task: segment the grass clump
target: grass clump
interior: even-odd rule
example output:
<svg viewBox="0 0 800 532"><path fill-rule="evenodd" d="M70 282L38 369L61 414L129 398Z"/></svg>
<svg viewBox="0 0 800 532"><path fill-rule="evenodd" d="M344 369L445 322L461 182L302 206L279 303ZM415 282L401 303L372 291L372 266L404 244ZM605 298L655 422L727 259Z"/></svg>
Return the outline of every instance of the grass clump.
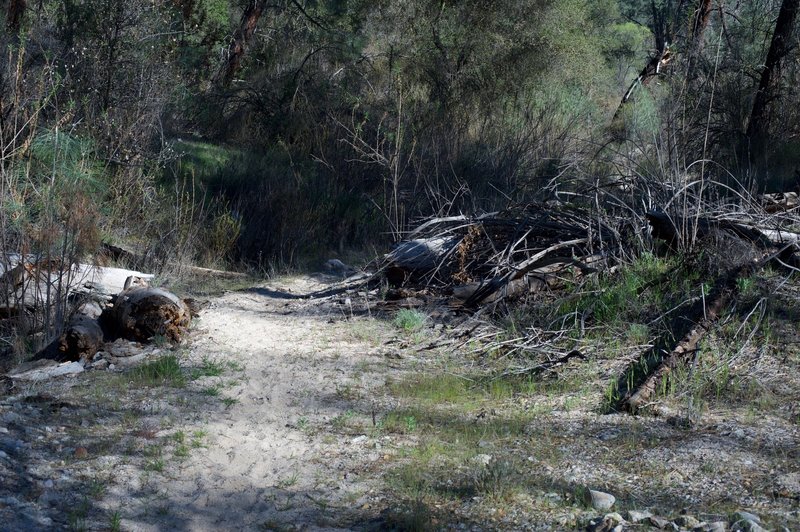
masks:
<svg viewBox="0 0 800 532"><path fill-rule="evenodd" d="M180 366L178 359L175 355L168 355L142 365L131 372L131 382L143 386L158 386L163 385L177 387L183 387L186 383L186 379Z"/></svg>
<svg viewBox="0 0 800 532"><path fill-rule="evenodd" d="M428 318L426 314L415 309L400 309L395 316L393 322L395 326L405 332L410 333L417 332L423 328Z"/></svg>
<svg viewBox="0 0 800 532"><path fill-rule="evenodd" d="M195 380L204 377L212 377L221 376L225 369L225 363L210 359L206 357L201 362L200 366L192 370L191 375L192 379Z"/></svg>

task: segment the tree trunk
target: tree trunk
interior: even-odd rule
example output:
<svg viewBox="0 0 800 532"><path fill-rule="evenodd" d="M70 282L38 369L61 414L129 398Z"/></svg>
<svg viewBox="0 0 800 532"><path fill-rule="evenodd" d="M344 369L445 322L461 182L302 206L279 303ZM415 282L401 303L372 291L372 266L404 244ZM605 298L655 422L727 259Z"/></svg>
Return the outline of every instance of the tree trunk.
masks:
<svg viewBox="0 0 800 532"><path fill-rule="evenodd" d="M687 68L687 79L692 79L699 59L701 55L704 43L703 36L706 29L708 27L712 10L712 0L701 0L694 14L690 40L688 65Z"/></svg>
<svg viewBox="0 0 800 532"><path fill-rule="evenodd" d="M191 320L191 313L185 302L173 294L162 289L146 287L133 287L125 290L118 295L114 306L111 310L104 313L104 319L108 320L108 326L120 336L130 340L145 342L149 341L156 337L162 337L166 340L178 344L187 331Z"/></svg>
<svg viewBox="0 0 800 532"><path fill-rule="evenodd" d="M227 87L233 79L240 67L243 56L256 28L260 18L266 5L266 0L250 0L243 14L239 28L235 32L228 50L226 59L214 78L215 84Z"/></svg>
<svg viewBox="0 0 800 532"><path fill-rule="evenodd" d="M80 360L91 361L92 357L99 351L103 343L104 337L102 329L97 319L84 315L79 315L72 319L58 341L58 350L61 354L64 360L70 360L75 361Z"/></svg>
<svg viewBox="0 0 800 532"><path fill-rule="evenodd" d="M766 146L766 138L768 130L767 115L768 105L775 95L775 87L779 79L776 75L782 61L789 51L792 34L800 0L783 0L768 53L762 72L758 89L756 93L746 132L746 136L750 144L751 150L758 156Z"/></svg>
<svg viewBox="0 0 800 532"><path fill-rule="evenodd" d="M15 33L19 30L24 13L26 9L26 0L10 0L8 8L6 21L9 29Z"/></svg>

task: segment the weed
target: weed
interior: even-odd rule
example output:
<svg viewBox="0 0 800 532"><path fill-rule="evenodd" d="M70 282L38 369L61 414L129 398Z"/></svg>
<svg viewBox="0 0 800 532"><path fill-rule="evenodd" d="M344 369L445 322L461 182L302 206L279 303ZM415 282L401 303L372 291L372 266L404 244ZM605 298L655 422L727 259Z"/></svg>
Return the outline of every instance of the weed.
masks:
<svg viewBox="0 0 800 532"><path fill-rule="evenodd" d="M415 309L400 309L395 316L393 321L394 325L405 332L410 333L417 332L423 328L428 318L427 315Z"/></svg>
<svg viewBox="0 0 800 532"><path fill-rule="evenodd" d="M187 458L189 455L189 447L182 443L178 445L177 445L173 453L175 457L180 458Z"/></svg>
<svg viewBox="0 0 800 532"><path fill-rule="evenodd" d="M220 392L220 388L217 386L209 386L211 387L204 388L202 391L203 395L205 395L211 397L215 397L219 396Z"/></svg>
<svg viewBox="0 0 800 532"><path fill-rule="evenodd" d="M191 373L191 378L195 380L202 377L213 377L222 375L225 368L225 364L208 358L204 356L199 367L193 369Z"/></svg>
<svg viewBox="0 0 800 532"><path fill-rule="evenodd" d="M87 530L86 520L88 513L88 502L85 500L68 514L68 525L71 531L80 532Z"/></svg>
<svg viewBox="0 0 800 532"><path fill-rule="evenodd" d="M167 355L156 360L145 364L135 369L131 373L131 381L135 384L146 386L168 385L176 387L180 387L184 386L186 381L177 358L175 355Z"/></svg>
<svg viewBox="0 0 800 532"><path fill-rule="evenodd" d="M180 430L175 432L172 436L173 440L178 444L182 444L184 443L186 439L186 435L184 431Z"/></svg>
<svg viewBox="0 0 800 532"><path fill-rule="evenodd" d="M227 409L233 406L233 405L238 404L239 400L235 398L227 397L225 397L221 400L224 405L226 409Z"/></svg>
<svg viewBox="0 0 800 532"><path fill-rule="evenodd" d="M285 478L280 480L277 484L277 488L285 489L295 485L299 478L299 472L294 472L293 474Z"/></svg>
<svg viewBox="0 0 800 532"><path fill-rule="evenodd" d="M340 430L347 426L350 421L356 415L352 410L348 410L334 417L331 421L332 426L338 430Z"/></svg>
<svg viewBox="0 0 800 532"><path fill-rule="evenodd" d="M109 519L109 528L110 532L121 532L121 522L122 520L120 512L117 510L112 513Z"/></svg>
<svg viewBox="0 0 800 532"><path fill-rule="evenodd" d="M237 361L231 360L230 360L226 362L228 367L231 371L235 371L240 372L246 370L245 365Z"/></svg>
<svg viewBox="0 0 800 532"><path fill-rule="evenodd" d="M335 393L337 397L343 400L349 401L353 401L361 398L361 394L357 387L351 384L338 385L337 383Z"/></svg>
<svg viewBox="0 0 800 532"><path fill-rule="evenodd" d="M160 458L155 458L157 459L151 460L146 462L144 467L145 471L159 472L159 473L163 472L165 465L164 460Z"/></svg>
<svg viewBox="0 0 800 532"><path fill-rule="evenodd" d="M202 430L197 430L192 433L192 437L190 445L193 449L199 448L205 446L203 442L207 435L207 431L200 429Z"/></svg>
<svg viewBox="0 0 800 532"><path fill-rule="evenodd" d="M88 493L91 498L97 500L102 498L105 493L107 487L105 483L99 480L95 479L89 485Z"/></svg>

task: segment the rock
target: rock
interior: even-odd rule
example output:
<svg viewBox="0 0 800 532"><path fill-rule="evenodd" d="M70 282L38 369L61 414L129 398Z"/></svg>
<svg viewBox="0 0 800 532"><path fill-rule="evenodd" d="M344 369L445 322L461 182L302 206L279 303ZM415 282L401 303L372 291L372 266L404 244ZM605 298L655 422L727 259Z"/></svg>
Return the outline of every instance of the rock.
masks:
<svg viewBox="0 0 800 532"><path fill-rule="evenodd" d="M358 444L366 442L369 438L365 435L361 435L352 439L351 442L353 444Z"/></svg>
<svg viewBox="0 0 800 532"><path fill-rule="evenodd" d="M747 520L741 520L734 523L731 529L735 531L746 532L766 532L766 530L757 523L753 521Z"/></svg>
<svg viewBox="0 0 800 532"><path fill-rule="evenodd" d="M645 521L654 515L650 511L642 511L630 510L627 512L628 516L628 520L633 523L640 523Z"/></svg>
<svg viewBox="0 0 800 532"><path fill-rule="evenodd" d="M613 521L618 524L622 524L626 523L625 519L618 513L617 512L613 512L605 515L604 518L605 520L609 520Z"/></svg>
<svg viewBox="0 0 800 532"><path fill-rule="evenodd" d="M616 500L613 495L599 491L590 489L586 492L585 499L586 504L590 504L595 510L608 510L614 505Z"/></svg>
<svg viewBox="0 0 800 532"><path fill-rule="evenodd" d="M779 475L776 479L776 485L775 492L776 496L795 499L800 499L800 473L788 473L790 474Z"/></svg>
<svg viewBox="0 0 800 532"><path fill-rule="evenodd" d="M597 517L589 522L586 528L587 532L617 532L617 529L622 530L622 525L617 523L612 519L608 519L604 517Z"/></svg>
<svg viewBox="0 0 800 532"><path fill-rule="evenodd" d="M761 523L760 517L755 514L745 511L739 511L734 513L731 519L733 522L740 521L749 521L757 523Z"/></svg>
<svg viewBox="0 0 800 532"><path fill-rule="evenodd" d="M471 459L475 464L483 466L487 466L491 463L492 455L486 454L478 454Z"/></svg>
<svg viewBox="0 0 800 532"><path fill-rule="evenodd" d="M674 521L676 524L683 528L693 529L699 527L701 523L699 520L690 515L681 515Z"/></svg>
<svg viewBox="0 0 800 532"><path fill-rule="evenodd" d="M74 362L60 363L53 360L47 360L45 359L23 364L14 369L6 375L13 380L34 381L45 380L60 376L77 374L84 371L83 363L79 361Z"/></svg>
<svg viewBox="0 0 800 532"><path fill-rule="evenodd" d="M89 367L94 370L103 370L108 368L110 364L108 360L104 359L101 358L90 365Z"/></svg>
<svg viewBox="0 0 800 532"><path fill-rule="evenodd" d="M727 523L722 521L713 522L708 524L704 527L705 532L726 532L727 528Z"/></svg>
<svg viewBox="0 0 800 532"><path fill-rule="evenodd" d="M77 447L75 450L74 455L76 459L84 459L88 457L88 450L84 447Z"/></svg>
<svg viewBox="0 0 800 532"><path fill-rule="evenodd" d="M659 529L665 529L669 527L672 523L667 519L662 517L656 516L652 516L648 518L649 524Z"/></svg>
<svg viewBox="0 0 800 532"><path fill-rule="evenodd" d="M119 338L113 342L105 344L105 349L100 353L104 353L104 357L116 359L134 356L142 353L144 349L144 345L140 343L127 340L123 338Z"/></svg>
<svg viewBox="0 0 800 532"><path fill-rule="evenodd" d="M345 278L353 275L357 272L355 269L345 264L339 259L330 259L325 262L324 267L325 272L329 274Z"/></svg>

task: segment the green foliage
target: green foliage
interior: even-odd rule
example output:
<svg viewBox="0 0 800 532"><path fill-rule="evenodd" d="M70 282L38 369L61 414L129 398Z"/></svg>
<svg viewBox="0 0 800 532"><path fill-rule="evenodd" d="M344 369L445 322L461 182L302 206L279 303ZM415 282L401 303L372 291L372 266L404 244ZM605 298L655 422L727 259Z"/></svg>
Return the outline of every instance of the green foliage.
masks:
<svg viewBox="0 0 800 532"><path fill-rule="evenodd" d="M397 312L393 320L395 326L407 333L416 332L423 328L428 318L426 314L416 309L400 309Z"/></svg>
<svg viewBox="0 0 800 532"><path fill-rule="evenodd" d="M674 263L658 258L650 254L644 254L618 274L595 277L589 290L574 303L567 303L562 306L562 311L572 311L581 314L591 312L597 322L606 324L619 322L640 317L647 305L659 305L664 297L659 281L665 281L664 277ZM642 331L631 331L634 335Z"/></svg>
<svg viewBox="0 0 800 532"><path fill-rule="evenodd" d="M181 387L185 385L186 380L176 355L165 355L151 362L146 363L131 371L130 378L134 384L146 386L159 386L164 385L177 387Z"/></svg>

